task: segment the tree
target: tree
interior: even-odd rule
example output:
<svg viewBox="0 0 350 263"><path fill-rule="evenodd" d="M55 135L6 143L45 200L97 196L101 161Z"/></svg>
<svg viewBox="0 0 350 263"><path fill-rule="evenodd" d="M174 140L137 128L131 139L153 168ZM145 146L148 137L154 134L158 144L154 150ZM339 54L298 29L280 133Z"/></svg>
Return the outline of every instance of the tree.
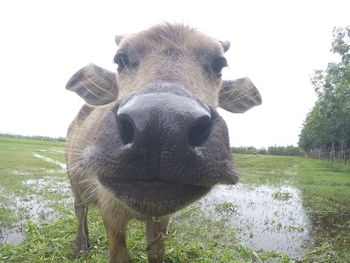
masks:
<svg viewBox="0 0 350 263"><path fill-rule="evenodd" d="M306 117L299 138L299 145L303 150L319 157L327 157L332 159L336 157L346 160L349 158L350 146L350 27L340 28L333 29L333 39L331 51L335 54L339 55L341 61L329 63L326 70L318 70L313 73L311 81L318 98L312 110Z"/></svg>

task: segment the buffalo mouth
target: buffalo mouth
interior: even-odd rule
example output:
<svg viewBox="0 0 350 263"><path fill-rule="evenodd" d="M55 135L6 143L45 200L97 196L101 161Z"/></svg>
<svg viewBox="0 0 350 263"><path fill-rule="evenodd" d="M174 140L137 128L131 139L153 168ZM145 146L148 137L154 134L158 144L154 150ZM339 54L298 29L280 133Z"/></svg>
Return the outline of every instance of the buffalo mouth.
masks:
<svg viewBox="0 0 350 263"><path fill-rule="evenodd" d="M101 184L112 192L118 200L122 201L127 206L135 211L144 215L153 216L162 216L173 213L183 208L208 193L211 188L207 186L190 185L166 181L161 179L149 180L144 180L122 179L111 177L99 177Z"/></svg>

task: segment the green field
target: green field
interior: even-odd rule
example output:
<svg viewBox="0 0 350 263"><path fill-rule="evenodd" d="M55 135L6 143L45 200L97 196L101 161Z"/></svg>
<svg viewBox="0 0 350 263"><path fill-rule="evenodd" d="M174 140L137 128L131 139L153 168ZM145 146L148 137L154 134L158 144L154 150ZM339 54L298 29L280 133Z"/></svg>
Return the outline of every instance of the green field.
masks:
<svg viewBox="0 0 350 263"><path fill-rule="evenodd" d="M314 262L350 262L350 167L342 164L299 157L282 157L263 155L235 155L234 158L241 173L241 184L237 187L221 188L208 197L175 214L171 222L166 240L166 251L165 262ZM63 143L18 139L0 138L0 262L107 262L107 242L102 222L96 208L89 211L89 224L93 246L90 252L77 261L73 257L76 222L72 206L72 199L67 178L63 166L64 162ZM129 226L127 243L134 262L146 262L145 243L143 236L143 226L141 222L132 221ZM273 244L274 239L284 238L304 242L306 246L299 255L295 247L282 247L261 250L259 240L260 235L268 234L262 245ZM260 223L257 214L261 209L266 218ZM295 209L293 213L288 212L287 208ZM299 212L305 219L300 220ZM265 197L267 203L261 203Z"/></svg>

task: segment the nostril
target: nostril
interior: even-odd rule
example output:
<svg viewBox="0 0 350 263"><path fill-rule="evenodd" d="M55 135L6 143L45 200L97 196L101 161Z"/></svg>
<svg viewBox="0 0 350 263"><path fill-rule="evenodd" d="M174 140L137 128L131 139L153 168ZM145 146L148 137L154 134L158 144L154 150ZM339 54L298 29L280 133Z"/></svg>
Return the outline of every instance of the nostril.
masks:
<svg viewBox="0 0 350 263"><path fill-rule="evenodd" d="M134 138L134 130L133 126L131 122L127 117L123 116L118 116L117 119L120 135L122 141L124 145L128 144L133 142Z"/></svg>
<svg viewBox="0 0 350 263"><path fill-rule="evenodd" d="M206 116L199 119L195 122L190 130L188 137L188 143L191 147L195 147L202 146L208 138L209 137L212 125L212 120L208 117Z"/></svg>

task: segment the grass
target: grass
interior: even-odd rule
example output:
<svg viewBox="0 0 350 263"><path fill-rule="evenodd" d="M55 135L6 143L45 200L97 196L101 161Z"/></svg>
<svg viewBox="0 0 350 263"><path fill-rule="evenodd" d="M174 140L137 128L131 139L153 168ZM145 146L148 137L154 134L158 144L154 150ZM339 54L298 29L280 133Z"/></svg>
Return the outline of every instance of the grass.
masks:
<svg viewBox="0 0 350 263"><path fill-rule="evenodd" d="M288 184L296 187L302 191L303 204L307 210L313 226L313 237L316 247L306 253L302 262L350 262L350 188L350 167L338 162L332 162L301 157L292 157L256 155L237 155L235 159L242 173L241 182L244 183L258 185L262 184L283 185ZM279 193L277 198L285 198L284 193Z"/></svg>
<svg viewBox="0 0 350 263"><path fill-rule="evenodd" d="M32 140L5 138L0 138L0 179L1 183L0 188L0 229L7 227L18 225L18 223L33 216L33 207L37 207L36 212L42 213L37 216L44 220L52 214L56 214L56 211L67 212L67 204L61 201L70 197L66 175L59 171L60 167L54 164L33 156L33 152L44 156L52 150L57 149L63 150L63 144L54 142ZM52 187L53 185L59 185L63 188L58 190ZM64 159L61 152L58 160ZM41 205L45 203L45 208Z"/></svg>
<svg viewBox="0 0 350 263"><path fill-rule="evenodd" d="M337 211L350 211L350 193L349 189L350 183L350 166L346 166L341 163L313 159L301 157L270 156L266 155L237 155L235 159L241 172L241 183L256 184L267 184L280 185L287 184L295 186L303 191L305 205L315 211L324 211L328 210Z"/></svg>
<svg viewBox="0 0 350 263"><path fill-rule="evenodd" d="M165 262L169 263L192 262L197 263L208 262L257 262L266 259L270 260L275 259L275 262L289 262L289 259L283 254L272 252L256 251L237 245L237 241L231 231L221 231L225 226L225 221L208 221L192 210L187 209L177 214L171 223L169 232L166 238L167 249L166 250ZM0 261L12 263L23 262L107 262L107 243L102 222L97 211L93 210L90 214L90 220L89 224L91 239L93 243L93 249L85 256L77 260L73 260L73 250L76 227L76 221L74 217L61 217L54 221L47 223L43 223L39 225L29 221L26 226L26 241L15 246L7 245L0 248ZM132 256L133 262L147 262L145 247L144 233L142 223L138 221L132 221L129 226L127 245Z"/></svg>
<svg viewBox="0 0 350 263"><path fill-rule="evenodd" d="M68 188L66 176L57 165L33 156L33 152L64 163L63 143L4 138L0 138L0 229L5 230L12 227L16 227L19 221L24 224L25 240L17 245L0 243L0 262L107 262L107 242L103 225L98 211L93 208L89 211L89 225L93 248L88 254L75 261L73 256L76 222L73 211L71 195ZM235 155L235 161L241 172L241 182L252 187L268 184L277 186L292 185L302 191L302 201L307 210L313 225L312 239L315 240L315 246L304 254L302 262L350 262L350 212L350 190L350 167L341 164L299 157L285 157L258 155ZM258 251L239 245L235 228L229 224L229 218L236 214L237 205L227 202L214 206L212 210L220 216L216 218L208 218L200 208L191 206L177 213L172 219L166 239L166 250L165 263L211 262L294 262L289 257L277 251ZM146 257L143 224L137 221L132 221L129 226L127 244L134 263L146 262ZM275 192L272 198L286 203L291 197L289 192ZM31 205L42 204L41 216L32 213ZM249 235L254 236L254 228Z"/></svg>

